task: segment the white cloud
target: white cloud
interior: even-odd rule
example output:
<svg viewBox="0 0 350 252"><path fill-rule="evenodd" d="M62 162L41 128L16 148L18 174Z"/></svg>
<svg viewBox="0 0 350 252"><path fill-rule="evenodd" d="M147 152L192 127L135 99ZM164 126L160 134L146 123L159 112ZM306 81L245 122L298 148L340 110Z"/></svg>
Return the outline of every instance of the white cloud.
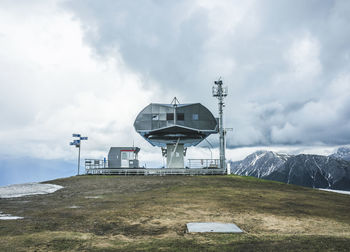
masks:
<svg viewBox="0 0 350 252"><path fill-rule="evenodd" d="M117 49L113 51L113 57L102 58L94 54L88 46L84 44L81 23L68 12L62 10L55 5L39 5L29 6L28 12L23 16L23 10L9 9L1 11L0 35L0 65L3 70L0 75L2 99L0 108L3 120L0 126L1 151L2 155L28 156L42 158L63 158L68 159L75 158L75 152L68 144L71 139L71 133L80 132L89 136L89 140L82 146L86 156L94 154L105 155L111 145L132 145L131 135L133 131L132 124L138 112L151 101L162 94L154 83L153 89L145 89L140 75L130 71L123 61Z"/></svg>
<svg viewBox="0 0 350 252"><path fill-rule="evenodd" d="M291 75L287 76L290 78L294 76L296 80L304 80L305 78L309 80L319 75L322 70L322 66L319 58L320 50L320 46L318 40L307 33L304 36L296 38L293 42L291 46L286 53L285 58L289 65Z"/></svg>

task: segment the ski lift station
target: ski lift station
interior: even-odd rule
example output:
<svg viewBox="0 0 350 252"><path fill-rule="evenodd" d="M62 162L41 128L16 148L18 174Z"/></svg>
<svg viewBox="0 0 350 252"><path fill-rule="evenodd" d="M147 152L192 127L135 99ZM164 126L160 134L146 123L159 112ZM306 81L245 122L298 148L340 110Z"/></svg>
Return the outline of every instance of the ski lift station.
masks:
<svg viewBox="0 0 350 252"><path fill-rule="evenodd" d="M189 104L178 104L176 97L171 104L159 104L151 103L142 110L137 117L134 124L135 130L147 141L154 146L157 146L161 148L163 156L167 157L167 168L184 168L184 158L188 147L197 145L212 133L218 133L218 128L217 121L210 111L205 107L199 103Z"/></svg>
<svg viewBox="0 0 350 252"><path fill-rule="evenodd" d="M222 87L222 80L214 82L218 86L213 88L213 96L219 97L219 118L215 118L213 114L204 106L200 103L180 104L176 96L170 104L151 103L142 110L137 116L134 123L135 130L147 141L153 146L160 147L162 155L166 158L166 167L162 168L143 168L139 167L138 153L141 148L133 147L111 147L108 156L108 166L106 166L106 160L86 160L85 165L87 174L141 174L145 175L156 174L222 174L226 172L224 149L224 131L222 123L223 97L228 94ZM189 159L189 165L185 167L184 160L188 148L197 145L210 135L220 133L220 159Z"/></svg>

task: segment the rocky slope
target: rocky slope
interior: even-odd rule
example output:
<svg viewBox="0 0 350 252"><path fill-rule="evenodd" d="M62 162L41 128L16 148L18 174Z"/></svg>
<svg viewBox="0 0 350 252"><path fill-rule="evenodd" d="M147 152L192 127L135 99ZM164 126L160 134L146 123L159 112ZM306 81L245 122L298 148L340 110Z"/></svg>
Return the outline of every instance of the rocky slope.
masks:
<svg viewBox="0 0 350 252"><path fill-rule="evenodd" d="M231 162L231 173L247 176L252 176L260 178L263 178L280 169L284 164L290 156L284 154L280 154L270 151L258 151L248 156L244 160L233 162Z"/></svg>

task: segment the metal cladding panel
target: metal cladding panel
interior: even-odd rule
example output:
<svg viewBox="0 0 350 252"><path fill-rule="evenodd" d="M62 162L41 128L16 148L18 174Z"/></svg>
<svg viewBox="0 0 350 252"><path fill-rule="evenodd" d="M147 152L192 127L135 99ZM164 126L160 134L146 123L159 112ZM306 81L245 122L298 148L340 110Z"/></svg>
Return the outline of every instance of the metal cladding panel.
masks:
<svg viewBox="0 0 350 252"><path fill-rule="evenodd" d="M185 121L182 121L178 120L177 123L177 125L184 126L185 126Z"/></svg>
<svg viewBox="0 0 350 252"><path fill-rule="evenodd" d="M152 104L151 108L152 112L152 114L159 114L160 110L160 106L155 106L155 104Z"/></svg>
<svg viewBox="0 0 350 252"><path fill-rule="evenodd" d="M142 113L148 114L152 113L152 106L149 106L145 107L141 113L144 112Z"/></svg>
<svg viewBox="0 0 350 252"><path fill-rule="evenodd" d="M117 168L121 167L121 160L120 151L121 149L117 147L111 147L108 154L108 167L113 168Z"/></svg>
<svg viewBox="0 0 350 252"><path fill-rule="evenodd" d="M217 126L217 121L209 110L199 103L189 104L181 104L177 105L176 110L177 117L176 124L174 124L173 113L174 115L174 108L172 104L159 104L151 103L139 113L134 123L135 130L143 136L148 141L153 145L164 147L167 142L173 142L173 139L180 139L180 143L184 143L186 147L198 144L199 142L212 133L216 133L218 125ZM179 126L176 133L168 136L166 127ZM188 128L192 130L191 134L188 133L182 134L183 128ZM156 133L159 129L164 129L162 132Z"/></svg>
<svg viewBox="0 0 350 252"><path fill-rule="evenodd" d="M152 129L155 129L160 128L159 121L159 120L155 121L152 121Z"/></svg>
<svg viewBox="0 0 350 252"><path fill-rule="evenodd" d="M165 121L166 121L166 112L162 112L164 113L160 113L159 116L159 120L160 122Z"/></svg>
<svg viewBox="0 0 350 252"><path fill-rule="evenodd" d="M168 112L169 110L169 108L168 107L160 106L159 107L159 113L164 114Z"/></svg>
<svg viewBox="0 0 350 252"><path fill-rule="evenodd" d="M160 119L159 124L159 128L163 128L167 126L167 122L165 121L161 121Z"/></svg>

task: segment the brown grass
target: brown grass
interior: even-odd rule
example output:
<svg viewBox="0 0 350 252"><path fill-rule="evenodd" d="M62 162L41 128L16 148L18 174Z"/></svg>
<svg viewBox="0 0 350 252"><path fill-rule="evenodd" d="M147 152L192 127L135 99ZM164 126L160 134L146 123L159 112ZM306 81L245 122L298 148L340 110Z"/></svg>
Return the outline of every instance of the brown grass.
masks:
<svg viewBox="0 0 350 252"><path fill-rule="evenodd" d="M6 213L26 217L22 220L10 221L0 221L0 251L73 251L77 250L90 251L134 251L138 250L159 251L230 251L234 250L277 251L325 251L347 251L350 246L350 196L338 194L256 179L233 176L206 176L196 177L178 176L156 177L79 176L49 182L62 185L66 188L49 195L41 195L10 199L0 199L0 210ZM186 234L186 226L187 222L233 222L246 232L243 234ZM80 208L69 208L77 205Z"/></svg>

